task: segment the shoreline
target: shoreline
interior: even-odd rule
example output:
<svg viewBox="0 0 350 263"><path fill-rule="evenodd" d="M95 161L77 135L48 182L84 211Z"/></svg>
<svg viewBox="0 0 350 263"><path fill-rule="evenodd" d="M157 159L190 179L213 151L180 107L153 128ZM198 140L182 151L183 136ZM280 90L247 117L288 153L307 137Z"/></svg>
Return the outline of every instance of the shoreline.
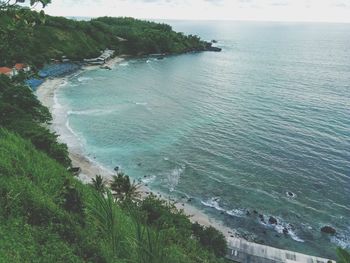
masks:
<svg viewBox="0 0 350 263"><path fill-rule="evenodd" d="M91 183L91 179L100 174L105 180L110 180L115 173L101 165L83 152L83 144L80 140L79 136L69 127L68 114L58 102L56 96L56 92L62 87L67 84L68 79L72 76L76 76L88 70L100 69L100 66L84 66L81 70L66 77L48 79L34 92L43 105L47 107L51 113L53 118L49 128L58 135L58 141L67 144L70 158L72 162L73 167L81 167L81 172L78 177L80 181L86 184ZM328 259L320 258L305 254L264 245L248 241L237 233L235 229L232 229L226 226L220 221L210 217L197 207L187 203L180 199L174 200L166 194L151 189L142 183L140 189L141 198L147 197L149 193L153 193L157 197L175 204L175 207L179 210L183 210L184 214L188 216L191 222L197 222L202 225L207 227L211 226L222 232L227 241L229 251L226 257L239 262L244 262L251 257L263 260L274 260L277 258L282 262L288 262L286 255L292 255L300 262L306 263L312 260L319 260L319 262L326 263ZM104 64L113 69L124 60L124 57L116 57ZM236 254L241 256L236 258ZM332 259L330 262L335 263Z"/></svg>
<svg viewBox="0 0 350 263"><path fill-rule="evenodd" d="M68 113L64 111L57 101L56 98L56 92L67 83L68 80L72 75L64 77L47 79L37 90L35 93L40 102L48 108L52 115L52 121L49 128L58 135L58 140L63 143L67 144L70 158L72 162L72 167L81 167L81 172L78 177L83 183L91 183L91 179L98 175L100 175L107 180L110 180L115 173L100 165L92 159L83 154L83 144L79 141L79 137L71 130L67 121L68 117ZM197 222L202 225L207 227L211 226L223 233L229 243L231 238L238 238L235 234L235 230L229 228L225 226L220 222L215 219L211 218L199 209L187 203L180 200L176 200L175 205L178 210L182 210L190 218L191 222ZM165 198L166 195L152 190L148 187L142 184L140 188L140 193L143 199L151 192L156 196L170 202L170 197ZM124 60L124 57L115 57L103 65L114 68ZM100 66L91 65L93 66L85 66L77 73L78 75L88 70L95 70L100 68ZM69 143L74 141L76 143Z"/></svg>

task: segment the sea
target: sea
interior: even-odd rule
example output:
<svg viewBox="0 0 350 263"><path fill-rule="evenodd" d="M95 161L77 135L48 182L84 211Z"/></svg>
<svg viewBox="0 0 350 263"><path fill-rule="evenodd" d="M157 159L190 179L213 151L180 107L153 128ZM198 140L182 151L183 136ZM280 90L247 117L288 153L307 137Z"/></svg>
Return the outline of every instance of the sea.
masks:
<svg viewBox="0 0 350 263"><path fill-rule="evenodd" d="M189 202L212 218L237 231L240 236L259 243L322 257L335 258L335 247L350 248L350 24L254 22L218 21L162 21L171 25L174 30L199 36L207 41L216 40L222 52L202 52L168 56L162 59L156 57L128 58L111 70L97 69L80 72L72 77L56 92L55 99L71 135L63 138L69 145L80 148L87 157L109 170L117 166L137 181L141 181L153 190L168 194L183 202ZM335 236L321 233L320 228L330 226L337 230ZM277 220L277 224L269 224L270 216Z"/></svg>

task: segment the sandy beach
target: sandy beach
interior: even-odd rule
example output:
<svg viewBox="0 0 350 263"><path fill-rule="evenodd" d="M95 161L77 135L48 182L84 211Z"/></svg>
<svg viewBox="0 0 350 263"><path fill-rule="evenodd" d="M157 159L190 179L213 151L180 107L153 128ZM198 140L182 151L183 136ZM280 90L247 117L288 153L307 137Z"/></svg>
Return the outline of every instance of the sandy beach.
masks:
<svg viewBox="0 0 350 263"><path fill-rule="evenodd" d="M78 178L84 183L88 184L97 175L103 176L107 181L111 179L113 175L113 171L108 170L97 163L94 159L87 156L82 152L83 146L78 137L68 126L66 121L68 112L64 112L63 108L58 103L55 96L58 89L66 84L69 77L48 79L39 88L36 92L38 99L49 109L52 114L53 118L50 128L59 135L59 140L67 144L69 151L69 156L74 167L81 167L81 172ZM283 250L250 242L241 237L236 231L225 226L219 221L211 218L199 209L188 203L188 199L179 199L175 201L175 205L179 210L183 210L185 214L189 216L190 220L205 226L212 226L222 232L226 238L231 250L230 256L237 260L239 259L234 257L234 251L240 251L240 261L244 263L247 257L268 258L274 259L278 258L283 262L287 262L286 254L293 255L298 259L296 262L311 262L309 261L327 262L327 259L318 258L291 251ZM153 191L143 184L140 188L140 193L143 198L147 196L151 192L155 195L170 202L174 203L172 198L162 193ZM118 57L109 61L107 65L112 68L117 67L123 58ZM88 70L99 69L99 66L87 66L81 70Z"/></svg>
<svg viewBox="0 0 350 263"><path fill-rule="evenodd" d="M66 115L59 106L55 98L56 91L61 87L65 85L69 77L65 77L59 78L48 79L37 89L36 94L38 98L44 106L48 107L52 114L53 118L50 128L59 135L59 140L68 145L69 153L70 158L74 167L81 167L81 172L78 178L85 183L90 183L92 178L95 178L96 175L102 175L106 180L110 180L113 175L113 172L101 166L92 159L84 155L82 151L82 145L78 144L74 145L71 143L73 140L78 141L77 136L67 127L65 120L67 116L63 118L59 117L62 115ZM235 231L226 227L221 223L209 217L205 213L193 206L187 203L189 200L178 200L174 203L179 210L183 210L185 214L189 216L192 222L197 222L205 226L213 226L222 232L228 240L234 236L235 236ZM151 192L156 195L168 200L168 198L163 194L151 190L143 184L140 188L141 196L144 197ZM124 57L116 57L109 61L104 65L113 68L117 67L119 63L123 61ZM82 68L82 70L90 70L99 69L99 66L87 66Z"/></svg>

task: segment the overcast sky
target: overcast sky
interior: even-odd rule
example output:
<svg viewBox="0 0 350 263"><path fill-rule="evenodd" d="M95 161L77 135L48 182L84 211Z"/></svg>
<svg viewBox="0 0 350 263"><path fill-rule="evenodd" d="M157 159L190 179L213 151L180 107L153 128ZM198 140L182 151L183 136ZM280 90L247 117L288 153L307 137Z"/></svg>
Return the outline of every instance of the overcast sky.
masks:
<svg viewBox="0 0 350 263"><path fill-rule="evenodd" d="M100 16L130 16L140 18L183 19L191 19L196 20L200 19L215 20L251 20L284 21L314 21L337 22L350 22L350 0L52 0L52 3L45 9L46 13L53 15L70 16L87 16L91 17Z"/></svg>

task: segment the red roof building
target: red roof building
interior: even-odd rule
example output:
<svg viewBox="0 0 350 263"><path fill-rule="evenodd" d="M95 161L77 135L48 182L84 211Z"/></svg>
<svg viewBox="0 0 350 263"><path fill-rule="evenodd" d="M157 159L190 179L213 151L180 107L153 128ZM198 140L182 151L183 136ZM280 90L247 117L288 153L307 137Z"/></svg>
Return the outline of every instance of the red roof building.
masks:
<svg viewBox="0 0 350 263"><path fill-rule="evenodd" d="M16 63L14 67L16 70L22 70L27 66L25 64L21 63Z"/></svg>
<svg viewBox="0 0 350 263"><path fill-rule="evenodd" d="M11 68L5 67L0 67L0 74L4 74L10 76L13 74L13 70Z"/></svg>

